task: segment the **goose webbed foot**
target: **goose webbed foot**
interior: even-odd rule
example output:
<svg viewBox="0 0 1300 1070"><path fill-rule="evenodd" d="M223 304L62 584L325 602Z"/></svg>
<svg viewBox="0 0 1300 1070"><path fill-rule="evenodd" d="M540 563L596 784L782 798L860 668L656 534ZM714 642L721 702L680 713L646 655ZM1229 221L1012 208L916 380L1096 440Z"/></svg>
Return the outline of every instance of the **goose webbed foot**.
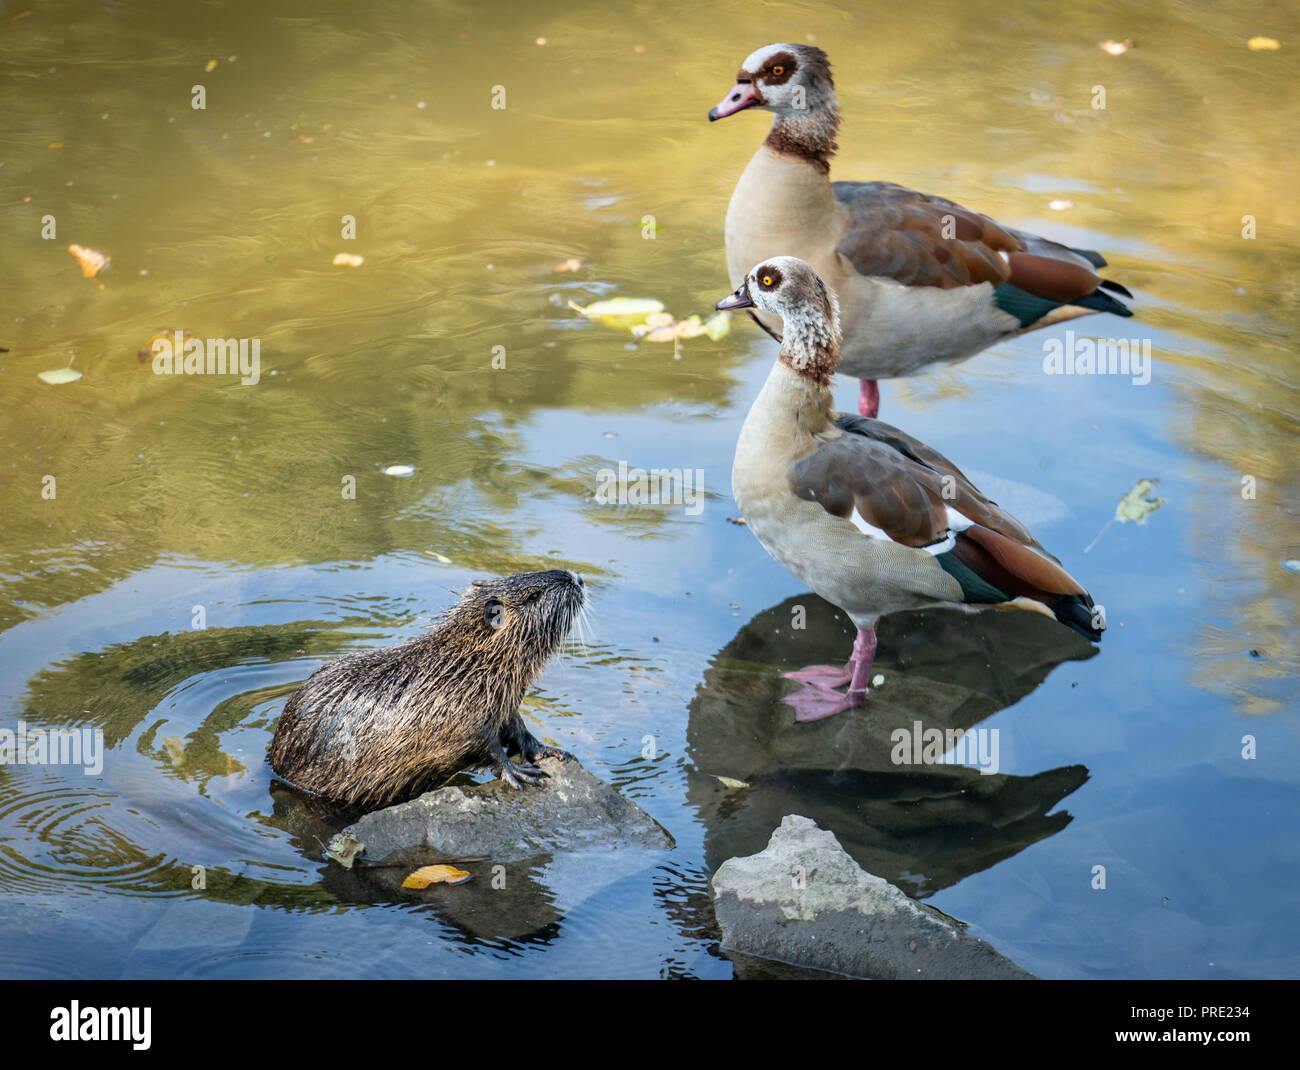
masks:
<svg viewBox="0 0 1300 1070"><path fill-rule="evenodd" d="M858 630L850 660L842 669L827 665L816 665L792 672L782 673L783 677L801 682L805 686L780 700L794 708L796 722L806 722L824 719L864 703L868 693L872 666L876 649L876 636L874 625L870 630ZM848 684L847 692L842 693L834 689Z"/></svg>

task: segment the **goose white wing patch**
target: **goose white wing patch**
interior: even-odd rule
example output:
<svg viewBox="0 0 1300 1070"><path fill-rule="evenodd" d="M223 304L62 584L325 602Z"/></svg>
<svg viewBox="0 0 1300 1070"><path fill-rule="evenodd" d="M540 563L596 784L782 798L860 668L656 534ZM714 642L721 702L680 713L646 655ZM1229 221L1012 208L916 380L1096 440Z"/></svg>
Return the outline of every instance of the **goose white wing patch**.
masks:
<svg viewBox="0 0 1300 1070"><path fill-rule="evenodd" d="M850 513L848 519L864 534L872 538L889 539L890 537L882 530L868 523L855 508Z"/></svg>
<svg viewBox="0 0 1300 1070"><path fill-rule="evenodd" d="M949 526L942 539L932 544L919 548L932 555L938 555L954 549L956 534L969 528L973 522L962 514L948 506L947 517ZM848 517L857 529L871 538L891 539L887 533L867 522L855 508Z"/></svg>

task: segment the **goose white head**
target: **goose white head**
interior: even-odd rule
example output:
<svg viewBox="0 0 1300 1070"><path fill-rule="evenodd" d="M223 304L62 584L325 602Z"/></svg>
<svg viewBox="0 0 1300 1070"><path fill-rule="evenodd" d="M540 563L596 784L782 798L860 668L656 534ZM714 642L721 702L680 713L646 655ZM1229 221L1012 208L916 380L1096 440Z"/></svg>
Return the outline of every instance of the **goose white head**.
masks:
<svg viewBox="0 0 1300 1070"><path fill-rule="evenodd" d="M811 45L786 43L767 45L753 52L743 63L733 88L708 114L711 122L750 108L759 108L787 118L798 118L835 101L829 61L824 51Z"/></svg>
<svg viewBox="0 0 1300 1070"><path fill-rule="evenodd" d="M839 362L841 337L838 301L835 294L805 261L791 256L778 256L762 261L747 273L740 287L734 293L716 303L717 310L755 308L779 316L783 322L782 360L798 373L824 384L829 380Z"/></svg>

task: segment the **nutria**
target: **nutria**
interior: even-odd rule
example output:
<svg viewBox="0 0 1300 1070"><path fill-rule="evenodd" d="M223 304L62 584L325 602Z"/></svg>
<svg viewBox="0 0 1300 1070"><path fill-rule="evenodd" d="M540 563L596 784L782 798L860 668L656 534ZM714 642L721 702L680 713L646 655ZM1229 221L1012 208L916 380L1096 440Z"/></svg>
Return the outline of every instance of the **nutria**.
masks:
<svg viewBox="0 0 1300 1070"><path fill-rule="evenodd" d="M570 758L566 752L541 744L528 730L518 708L527 690L565 637L585 602L584 581L573 571L551 570L475 582L424 636L394 647L348 654L320 668L288 699L269 750L271 767L281 779L339 802L371 808L415 797L469 766L486 765L511 787L538 783L548 775L533 764L540 757ZM523 765L508 758L518 750Z"/></svg>

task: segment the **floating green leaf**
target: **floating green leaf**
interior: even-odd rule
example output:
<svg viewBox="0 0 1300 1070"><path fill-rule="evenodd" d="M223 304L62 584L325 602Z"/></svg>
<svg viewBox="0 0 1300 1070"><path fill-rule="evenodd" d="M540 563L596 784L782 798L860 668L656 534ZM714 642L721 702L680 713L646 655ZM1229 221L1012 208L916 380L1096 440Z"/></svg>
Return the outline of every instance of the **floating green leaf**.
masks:
<svg viewBox="0 0 1300 1070"><path fill-rule="evenodd" d="M1148 515L1160 508L1165 503L1165 499L1150 496L1159 479L1141 479L1123 497L1116 508L1115 519L1121 522L1133 521L1140 524L1144 524Z"/></svg>
<svg viewBox="0 0 1300 1070"><path fill-rule="evenodd" d="M714 774L715 778L725 787L734 790L748 789L751 785L739 779Z"/></svg>
<svg viewBox="0 0 1300 1070"><path fill-rule="evenodd" d="M665 306L658 300L646 298L614 298L595 302L585 307L570 301L568 306L589 319L595 320L608 326L628 329L643 324L650 316L664 311Z"/></svg>

